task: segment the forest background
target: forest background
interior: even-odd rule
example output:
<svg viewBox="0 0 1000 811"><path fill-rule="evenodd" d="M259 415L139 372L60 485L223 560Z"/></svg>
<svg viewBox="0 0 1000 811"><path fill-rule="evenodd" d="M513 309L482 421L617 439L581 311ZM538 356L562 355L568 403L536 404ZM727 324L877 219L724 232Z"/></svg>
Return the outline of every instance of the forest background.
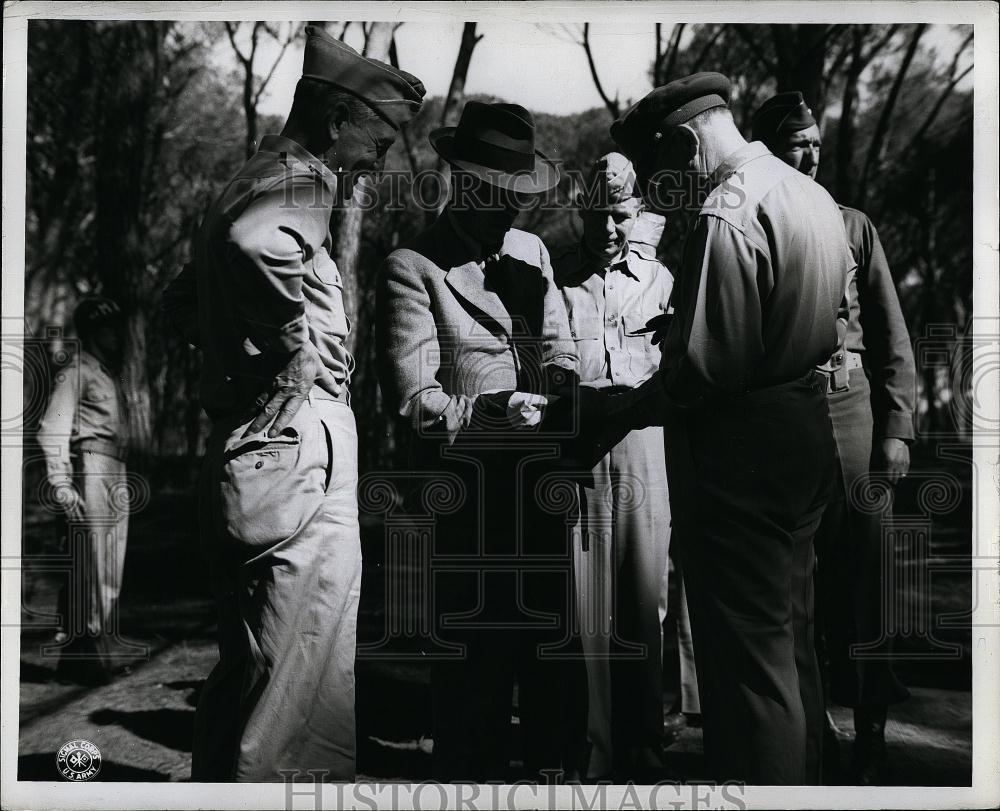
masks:
<svg viewBox="0 0 1000 811"><path fill-rule="evenodd" d="M27 223L25 269L25 438L29 441L65 352L71 312L79 298L96 292L116 298L127 315L129 333L124 373L132 437L130 469L164 484L187 482L195 474L208 427L197 400L200 356L164 323L158 307L162 290L189 258L192 236L212 199L254 150L261 134L279 131L283 119L267 107L269 87L301 52L304 23L32 20L28 35L27 158ZM973 148L972 27L919 24L650 24L651 53L646 90L696 70L718 70L734 79L733 114L747 136L753 109L775 92L800 89L821 125L823 146L819 179L840 203L865 210L875 224L885 247L918 359L917 457L932 458L942 437L961 443L971 438L974 380L971 373ZM433 213L409 183L433 170L446 172L426 139L430 129L456 123L464 100L483 97L464 90L485 30L470 21L460 28L457 54L446 94L432 95L387 156L398 205L343 208L331 222L353 330L348 343L357 363L351 385L359 427L362 473L401 465L404 433L381 403L374 356L374 278L388 252L423 229ZM600 105L570 115L535 109L538 147L561 162L565 175L550 203L523 214L517 226L539 234L553 254L572 246L579 236L575 181L599 155L613 148L608 125L637 98L621 98L610 89L615 63L595 56L596 25L574 24L532 28L562 46L570 43L586 57L578 81L592 86ZM314 22L374 57L412 70L399 43L405 22ZM659 253L668 267L677 266L684 228L680 217L667 225ZM42 472L30 462L26 468L26 492ZM516 83L502 100L519 101Z"/></svg>

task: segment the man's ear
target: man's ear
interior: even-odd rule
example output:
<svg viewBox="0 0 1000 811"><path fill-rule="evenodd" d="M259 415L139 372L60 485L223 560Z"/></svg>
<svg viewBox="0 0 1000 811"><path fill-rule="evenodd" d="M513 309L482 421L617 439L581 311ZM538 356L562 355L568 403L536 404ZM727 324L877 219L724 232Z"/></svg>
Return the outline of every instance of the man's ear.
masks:
<svg viewBox="0 0 1000 811"><path fill-rule="evenodd" d="M691 164L700 149L700 139L696 132L686 125L682 124L673 128L664 138L663 148L666 152L670 165L676 167L685 167Z"/></svg>
<svg viewBox="0 0 1000 811"><path fill-rule="evenodd" d="M334 107L331 114L327 120L327 136L330 140L331 144L335 146L339 138L340 131L346 124L350 123L350 112L348 106L342 102L338 102Z"/></svg>

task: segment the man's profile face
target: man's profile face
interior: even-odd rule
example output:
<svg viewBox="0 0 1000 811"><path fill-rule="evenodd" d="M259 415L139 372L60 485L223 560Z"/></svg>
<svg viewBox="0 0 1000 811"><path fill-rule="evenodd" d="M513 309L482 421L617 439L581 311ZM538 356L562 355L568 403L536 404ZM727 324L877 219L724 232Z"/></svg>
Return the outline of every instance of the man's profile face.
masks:
<svg viewBox="0 0 1000 811"><path fill-rule="evenodd" d="M822 141L818 125L814 124L808 128L789 133L779 133L775 141L775 155L800 172L815 179L819 164Z"/></svg>
<svg viewBox="0 0 1000 811"><path fill-rule="evenodd" d="M657 141L645 158L636 165L638 187L643 190L643 196L650 208L658 213L669 214L685 203L697 188L700 179L699 166L699 140L688 125L680 125Z"/></svg>
<svg viewBox="0 0 1000 811"><path fill-rule="evenodd" d="M638 198L630 198L606 207L598 207L582 210L581 215L583 222L583 240L588 250L595 256L610 260L619 255L630 236L641 208Z"/></svg>
<svg viewBox="0 0 1000 811"><path fill-rule="evenodd" d="M119 362L124 354L124 323L117 319L102 322L94 327L89 337L90 344L95 348L108 360L114 362Z"/></svg>
<svg viewBox="0 0 1000 811"><path fill-rule="evenodd" d="M350 118L339 127L336 150L337 158L341 170L357 178L363 175L377 173L382 170L386 154L396 139L396 130L374 113L362 122L355 122Z"/></svg>

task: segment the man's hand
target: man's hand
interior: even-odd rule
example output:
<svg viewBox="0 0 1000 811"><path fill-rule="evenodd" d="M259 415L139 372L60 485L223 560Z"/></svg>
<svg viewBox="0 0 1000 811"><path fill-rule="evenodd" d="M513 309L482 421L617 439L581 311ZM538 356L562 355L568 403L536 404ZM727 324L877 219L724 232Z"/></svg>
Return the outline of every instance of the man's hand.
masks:
<svg viewBox="0 0 1000 811"><path fill-rule="evenodd" d="M268 436L272 438L279 435L290 422L305 400L314 385L318 385L335 396L340 394L342 386L336 382L332 374L323 364L315 347L311 343L307 343L292 355L284 369L276 375L270 392L258 397L255 407L262 409L245 432L244 436L262 431L273 420Z"/></svg>
<svg viewBox="0 0 1000 811"><path fill-rule="evenodd" d="M663 313L650 319L645 326L644 331L650 331L653 333L651 341L655 345L660 345L665 338L674 317L674 313Z"/></svg>
<svg viewBox="0 0 1000 811"><path fill-rule="evenodd" d="M530 427L538 426L542 421L544 409L550 402L550 398L543 395L514 391L506 405L506 413L508 421L513 428ZM553 399L559 399L553 395Z"/></svg>
<svg viewBox="0 0 1000 811"><path fill-rule="evenodd" d="M887 438L882 441L881 448L882 455L886 466L886 471L890 482L894 487L902 477L906 477L910 464L910 458L908 446L903 440L895 438Z"/></svg>
<svg viewBox="0 0 1000 811"><path fill-rule="evenodd" d="M54 499L63 511L67 519L72 522L82 522L85 516L82 496L74 485L70 481L53 484Z"/></svg>

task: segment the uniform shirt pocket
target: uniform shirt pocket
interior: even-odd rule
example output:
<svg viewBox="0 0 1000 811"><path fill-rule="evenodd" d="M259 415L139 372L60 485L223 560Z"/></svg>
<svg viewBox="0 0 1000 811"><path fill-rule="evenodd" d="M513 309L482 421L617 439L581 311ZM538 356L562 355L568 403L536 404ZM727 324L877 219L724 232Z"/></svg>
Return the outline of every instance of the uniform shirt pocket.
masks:
<svg viewBox="0 0 1000 811"><path fill-rule="evenodd" d="M569 321L571 334L574 340L580 340L599 339L603 337L603 323L596 311L585 311L581 313L574 310L571 314Z"/></svg>

